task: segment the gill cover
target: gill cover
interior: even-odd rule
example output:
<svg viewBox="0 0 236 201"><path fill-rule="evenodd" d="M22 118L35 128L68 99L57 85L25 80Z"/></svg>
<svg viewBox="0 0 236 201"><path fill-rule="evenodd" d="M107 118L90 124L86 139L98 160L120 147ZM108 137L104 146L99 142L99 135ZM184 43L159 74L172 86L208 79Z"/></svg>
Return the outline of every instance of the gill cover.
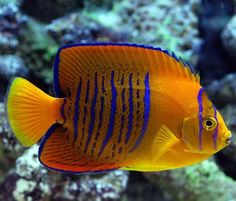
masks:
<svg viewBox="0 0 236 201"><path fill-rule="evenodd" d="M213 153L217 151L218 126L217 111L215 107L209 99L204 89L200 88L198 92L196 100L197 102L197 111L196 108L191 112L192 116L190 117L185 118L183 122L182 134L182 138L187 147L188 151L192 152L207 153Z"/></svg>

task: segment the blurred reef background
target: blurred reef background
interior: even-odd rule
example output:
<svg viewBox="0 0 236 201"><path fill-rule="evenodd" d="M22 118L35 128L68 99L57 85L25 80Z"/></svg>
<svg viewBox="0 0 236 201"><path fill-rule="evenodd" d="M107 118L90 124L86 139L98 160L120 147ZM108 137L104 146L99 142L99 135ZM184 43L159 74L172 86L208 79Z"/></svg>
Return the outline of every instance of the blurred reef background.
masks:
<svg viewBox="0 0 236 201"><path fill-rule="evenodd" d="M206 88L210 97L222 113L234 136L236 131L236 0L122 0L118 1L104 0L0 0L0 201L137 201L236 201L236 139L232 142L230 146L219 153L212 158L201 163L187 168L155 173L146 173L117 171L96 175L73 175L63 174L46 169L39 162L37 158L38 144L25 150L16 142L8 126L5 112L4 99L8 84L12 77L17 76L25 77L48 93L53 94L52 85L53 73L52 68L55 55L60 46L68 44L92 42L128 42L152 45L173 51L198 69L201 76L201 82Z"/></svg>

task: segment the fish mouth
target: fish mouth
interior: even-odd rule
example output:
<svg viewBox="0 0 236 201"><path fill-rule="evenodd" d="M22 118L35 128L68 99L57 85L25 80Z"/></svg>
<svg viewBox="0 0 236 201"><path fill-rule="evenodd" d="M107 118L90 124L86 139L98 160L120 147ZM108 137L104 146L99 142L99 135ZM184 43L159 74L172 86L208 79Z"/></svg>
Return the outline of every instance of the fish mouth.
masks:
<svg viewBox="0 0 236 201"><path fill-rule="evenodd" d="M232 140L232 134L230 130L228 130L224 133L223 137L224 135L224 138L226 146L230 144Z"/></svg>

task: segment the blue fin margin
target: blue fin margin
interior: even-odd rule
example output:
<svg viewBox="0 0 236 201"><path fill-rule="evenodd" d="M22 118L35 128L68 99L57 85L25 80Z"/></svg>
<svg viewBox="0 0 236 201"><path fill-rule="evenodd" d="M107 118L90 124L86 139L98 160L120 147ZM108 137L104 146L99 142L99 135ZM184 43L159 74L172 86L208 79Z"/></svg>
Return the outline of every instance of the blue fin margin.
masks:
<svg viewBox="0 0 236 201"><path fill-rule="evenodd" d="M60 48L59 49L56 55L55 61L54 64L54 92L57 98L58 97L65 97L65 95L62 91L59 82L59 69L60 57L60 53L63 49L80 46L126 46L142 48L147 49L155 50L160 51L175 59L178 62L182 63L184 67L185 67L189 68L193 75L197 75L199 73L195 71L194 70L193 66L186 62L180 57L176 56L177 55L173 52L166 50L163 49L159 47L155 47L147 45L143 45L132 43L121 43L103 42L99 42L97 43L87 43L75 44L63 46Z"/></svg>
<svg viewBox="0 0 236 201"><path fill-rule="evenodd" d="M120 169L118 168L110 169L106 170L92 171L81 172L67 171L55 168L50 167L46 165L43 161L41 161L40 157L43 150L45 144L48 139L51 135L57 128L63 126L60 124L55 124L53 125L52 125L46 133L44 137L42 139L40 143L40 145L38 151L38 158L41 164L47 168L53 170L58 171L64 173L71 174L75 174L79 175L84 174L92 174L105 173L115 170Z"/></svg>

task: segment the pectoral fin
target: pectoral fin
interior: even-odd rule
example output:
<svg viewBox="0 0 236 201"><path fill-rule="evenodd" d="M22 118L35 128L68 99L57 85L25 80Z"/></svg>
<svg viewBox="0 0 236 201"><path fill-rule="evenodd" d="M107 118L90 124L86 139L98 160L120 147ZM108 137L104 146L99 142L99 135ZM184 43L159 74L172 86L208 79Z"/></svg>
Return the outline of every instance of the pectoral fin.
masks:
<svg viewBox="0 0 236 201"><path fill-rule="evenodd" d="M154 139L154 141L152 147L152 158L153 162L156 162L165 152L169 150L172 146L180 141L165 125L162 125L162 126Z"/></svg>

